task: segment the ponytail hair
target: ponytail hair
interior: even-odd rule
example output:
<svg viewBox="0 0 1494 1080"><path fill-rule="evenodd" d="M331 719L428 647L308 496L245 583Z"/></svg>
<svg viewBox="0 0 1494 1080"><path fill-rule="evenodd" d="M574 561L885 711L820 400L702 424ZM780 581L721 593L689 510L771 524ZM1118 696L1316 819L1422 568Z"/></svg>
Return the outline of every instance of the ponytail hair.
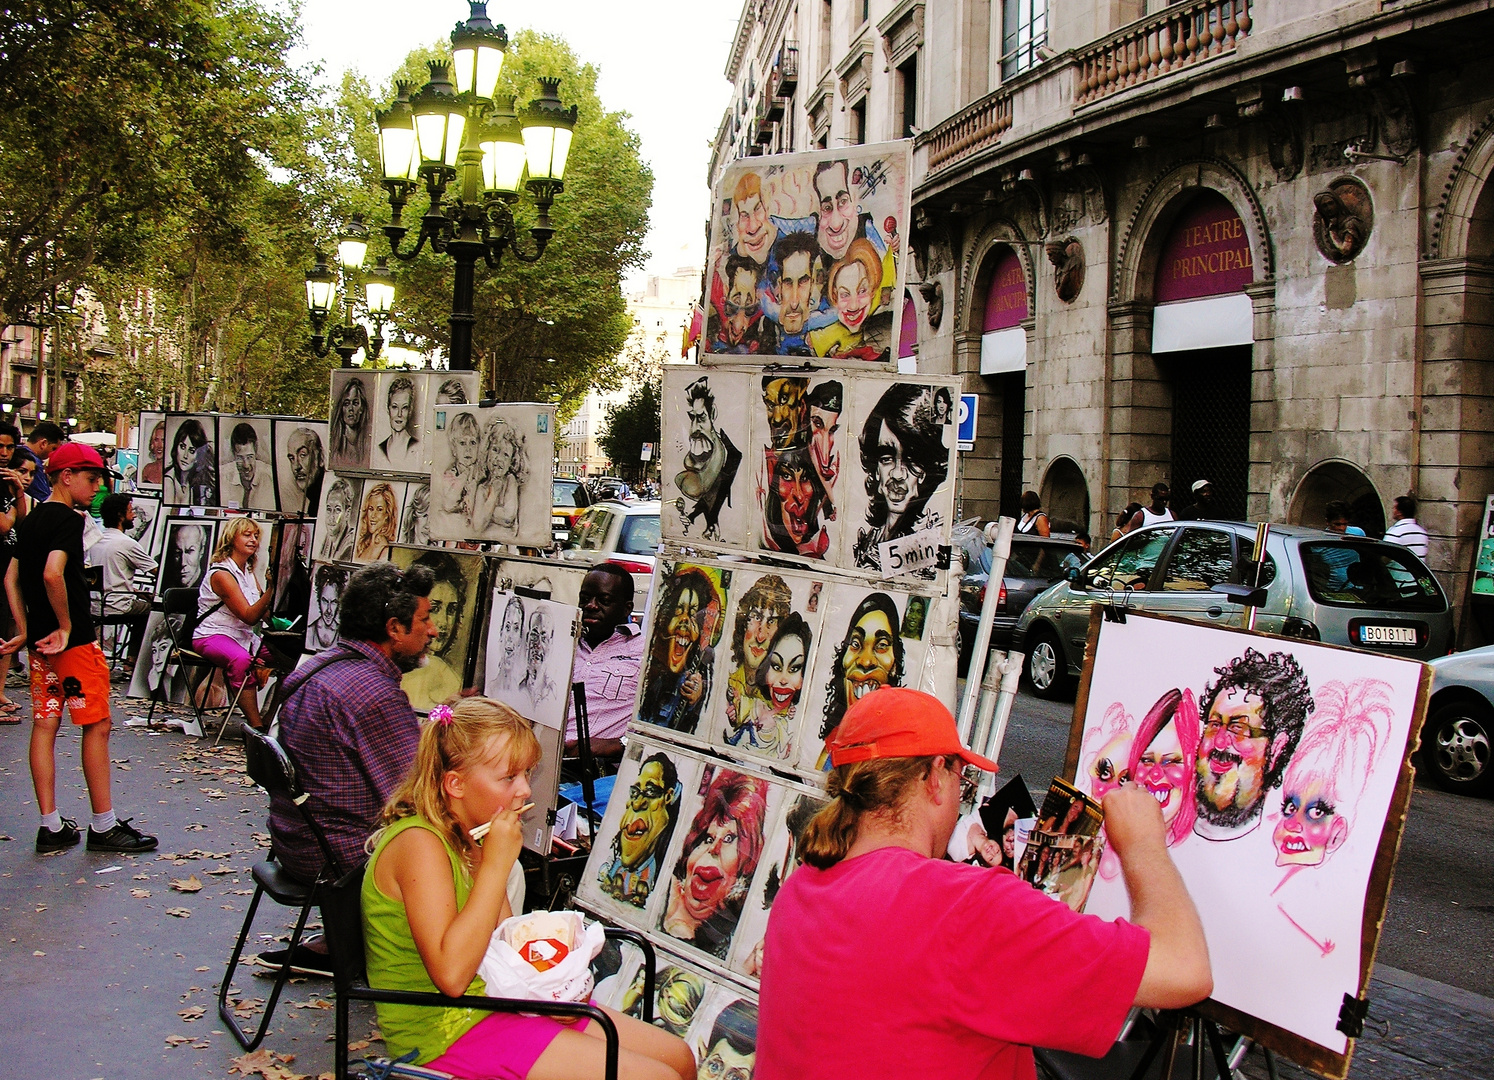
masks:
<svg viewBox="0 0 1494 1080"><path fill-rule="evenodd" d="M933 765L933 756L908 758L882 758L853 762L835 767L828 775L826 788L832 800L809 821L797 849L802 861L820 869L829 869L844 858L858 836L864 814L899 814L905 799L914 785L928 777Z"/></svg>
<svg viewBox="0 0 1494 1080"><path fill-rule="evenodd" d="M383 809L379 827L364 845L371 854L385 828L400 820L418 815L436 827L455 851L469 857L474 845L452 813L442 783L447 772L475 765L496 752L505 753L516 770L528 770L540 761L541 748L529 721L506 704L482 697L470 697L451 707L449 719L428 719L422 728L414 764ZM495 745L500 736L504 742Z"/></svg>

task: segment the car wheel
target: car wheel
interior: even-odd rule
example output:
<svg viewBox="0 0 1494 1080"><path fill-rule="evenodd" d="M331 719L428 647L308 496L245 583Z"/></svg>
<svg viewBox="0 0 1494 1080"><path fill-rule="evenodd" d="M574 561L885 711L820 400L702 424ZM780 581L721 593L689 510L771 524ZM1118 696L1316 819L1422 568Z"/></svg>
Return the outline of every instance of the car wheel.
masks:
<svg viewBox="0 0 1494 1080"><path fill-rule="evenodd" d="M1494 709L1481 699L1467 698L1446 703L1433 709L1426 723L1422 738L1423 760L1430 768L1435 781L1444 789L1458 794L1477 795L1489 792L1494 785L1494 770L1491 766L1491 749L1494 745Z"/></svg>
<svg viewBox="0 0 1494 1080"><path fill-rule="evenodd" d="M1049 700L1060 698L1065 694L1069 680L1067 660L1060 643L1051 631L1045 629L1036 632L1027 653L1025 665L1027 677L1036 695Z"/></svg>

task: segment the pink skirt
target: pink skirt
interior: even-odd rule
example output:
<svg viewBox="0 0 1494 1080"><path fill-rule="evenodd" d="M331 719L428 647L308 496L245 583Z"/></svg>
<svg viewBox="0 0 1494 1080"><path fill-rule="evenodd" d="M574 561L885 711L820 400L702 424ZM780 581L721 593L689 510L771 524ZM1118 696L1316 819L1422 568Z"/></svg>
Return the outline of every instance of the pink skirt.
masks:
<svg viewBox="0 0 1494 1080"><path fill-rule="evenodd" d="M525 1080L533 1066L557 1035L566 1030L584 1031L590 1019L584 1018L572 1025L565 1025L552 1018L504 1013L490 1013L454 1042L444 1054L426 1063L424 1067L448 1073L463 1080Z"/></svg>

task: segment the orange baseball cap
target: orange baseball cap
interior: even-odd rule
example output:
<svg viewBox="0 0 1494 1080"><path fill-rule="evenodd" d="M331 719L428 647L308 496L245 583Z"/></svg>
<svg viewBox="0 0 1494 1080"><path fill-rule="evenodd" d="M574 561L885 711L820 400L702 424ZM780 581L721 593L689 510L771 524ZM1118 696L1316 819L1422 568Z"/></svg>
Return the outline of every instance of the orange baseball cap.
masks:
<svg viewBox="0 0 1494 1080"><path fill-rule="evenodd" d="M847 710L838 726L825 741L832 765L882 758L901 758L943 755L956 757L985 771L998 772L997 763L965 748L961 742L953 715L943 703L930 694L909 688L884 687L862 697Z"/></svg>

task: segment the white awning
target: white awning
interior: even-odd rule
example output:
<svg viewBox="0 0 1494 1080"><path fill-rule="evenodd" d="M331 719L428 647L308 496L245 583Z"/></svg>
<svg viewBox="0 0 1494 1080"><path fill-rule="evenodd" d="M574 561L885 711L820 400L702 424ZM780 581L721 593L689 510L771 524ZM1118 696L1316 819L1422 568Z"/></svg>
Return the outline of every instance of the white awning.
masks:
<svg viewBox="0 0 1494 1080"><path fill-rule="evenodd" d="M1002 330L988 331L981 336L980 374L985 375L1025 371L1027 339L1026 331L1020 327L1012 327Z"/></svg>
<svg viewBox="0 0 1494 1080"><path fill-rule="evenodd" d="M1154 309L1151 352L1155 354L1226 346L1249 345L1253 344L1253 310L1250 297L1243 292L1157 305Z"/></svg>

